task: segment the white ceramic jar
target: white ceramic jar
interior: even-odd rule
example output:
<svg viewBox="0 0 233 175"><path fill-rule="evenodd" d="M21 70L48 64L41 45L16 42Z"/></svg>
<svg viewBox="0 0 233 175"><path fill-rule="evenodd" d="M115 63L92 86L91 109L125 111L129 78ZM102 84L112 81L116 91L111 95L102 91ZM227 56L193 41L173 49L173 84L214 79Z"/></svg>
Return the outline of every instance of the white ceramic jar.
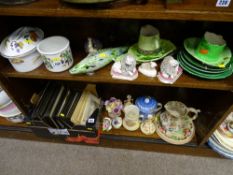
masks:
<svg viewBox="0 0 233 175"><path fill-rule="evenodd" d="M43 62L43 61L40 56L36 49L37 44L43 39L44 35L43 31L42 30L38 28L28 27L21 27L5 38L1 43L0 48L0 52L3 57L7 58L17 72L28 72L33 70L40 66Z"/></svg>
<svg viewBox="0 0 233 175"><path fill-rule="evenodd" d="M73 57L71 52L69 40L66 38L62 36L53 36L45 39L40 42L37 47L38 52L41 54L45 65L48 70L52 72L61 72L66 70L70 68L73 64Z"/></svg>

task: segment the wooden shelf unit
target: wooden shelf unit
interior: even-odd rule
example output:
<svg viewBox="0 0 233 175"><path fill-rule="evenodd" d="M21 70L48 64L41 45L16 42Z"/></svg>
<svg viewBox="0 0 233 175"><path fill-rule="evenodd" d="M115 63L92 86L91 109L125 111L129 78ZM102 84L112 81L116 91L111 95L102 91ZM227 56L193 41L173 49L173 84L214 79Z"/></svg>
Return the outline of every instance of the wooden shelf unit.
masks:
<svg viewBox="0 0 233 175"><path fill-rule="evenodd" d="M137 80L132 81L114 80L110 74L111 64L100 70L91 76L85 75L72 75L67 71L56 73L49 72L43 65L37 69L30 72L24 73L16 72L10 64L5 60L0 58L0 84L7 92L15 103L24 113L28 114L30 99L32 93L39 90L42 82L53 80L76 83L94 83L98 85L102 95L107 99L113 94L119 95L123 99L129 93L135 93L135 97L146 93L156 97L164 103L169 100L174 100L178 99L183 100L190 106L200 107L203 111L195 123L197 129L196 136L189 144L178 146L168 144L163 141L155 134L151 136L145 136L139 130L135 132L129 132L122 128L119 130L113 130L109 132L102 132L100 146L105 147L120 148L183 154L218 157L218 155L206 146L205 143L213 132L226 117L229 112L233 111L233 76L222 80L206 80L195 77L185 73L172 85L160 83L157 78L149 78L140 74ZM191 36L192 32L199 34L205 30L210 29L207 26L211 25L213 29L224 34L230 38L231 34L226 31L233 31L233 11L197 10L168 9L162 0L150 0L147 4L143 5L128 3L114 3L106 8L82 8L78 5L74 5L63 3L58 0L40 0L30 4L15 6L6 6L0 5L0 15L2 27L0 31L0 40L17 27L27 24L40 27L44 27L43 30L50 35L56 34L65 35L72 40L72 51L74 51L74 58L76 63L84 57L85 55L81 48L84 40L87 36L101 36L106 35L104 43L112 43L110 34L115 34L120 38L115 44L123 39L123 42L127 41L128 34L134 38L129 40L131 44L136 41L135 30L132 33L124 31L126 29L140 26L145 23L155 22L159 21L157 25L162 24L160 32L170 40L170 37L180 45L185 37ZM34 135L26 124L13 124L0 118L0 136L4 137L40 141L44 141L60 143L64 143L63 140L41 138ZM123 32L120 31L121 27L115 28L122 20L124 25L126 25ZM193 31L194 26L202 28ZM229 45L233 47L233 42L229 40ZM103 26L105 20L109 25ZM106 32L111 28L113 33ZM175 29L174 27L178 28L171 32L171 28ZM186 25L187 20L190 24ZM21 21L18 19L25 19Z"/></svg>

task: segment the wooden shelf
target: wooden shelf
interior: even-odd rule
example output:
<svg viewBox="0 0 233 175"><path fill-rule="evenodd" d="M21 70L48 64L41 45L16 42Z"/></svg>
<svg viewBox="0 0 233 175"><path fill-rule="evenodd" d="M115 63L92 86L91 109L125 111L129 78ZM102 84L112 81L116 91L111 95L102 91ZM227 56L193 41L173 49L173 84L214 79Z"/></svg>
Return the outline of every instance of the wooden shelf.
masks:
<svg viewBox="0 0 233 175"><path fill-rule="evenodd" d="M91 146L104 147L108 148L127 149L140 150L154 152L159 152L170 153L188 155L199 156L212 157L216 157L220 158L220 156L215 152L206 146L199 147L195 147L195 149L192 147L184 146L180 146L165 144L145 143L141 142L137 142L137 143L129 141L120 141L101 138L100 144L98 145L88 145ZM29 140L34 141L46 142L55 143L70 144L70 143L63 141L65 140L57 139L51 139L39 137L30 132L9 131L0 131L0 137L10 138L15 139ZM77 144L81 145L85 145L86 144L80 143Z"/></svg>
<svg viewBox="0 0 233 175"><path fill-rule="evenodd" d="M216 11L194 10L174 10L165 8L165 2L161 0L149 0L148 4L142 5L133 4L127 3L114 3L109 7L104 9L86 8L82 8L78 5L63 3L57 0L39 0L33 3L24 5L16 6L0 6L0 15L13 16L48 16L71 17L77 17L100 18L112 18L143 19L155 19L178 20L194 20L217 21L233 21L233 12L228 11Z"/></svg>
<svg viewBox="0 0 233 175"><path fill-rule="evenodd" d="M136 80L132 81L117 80L112 78L110 74L111 64L97 71L94 75L90 76L84 74L76 75L72 75L67 71L62 72L58 73L54 73L47 70L44 65L43 65L36 69L30 72L22 73L15 71L10 64L5 63L3 67L1 68L1 72L5 77L24 78L38 79L61 80L78 81L82 82L101 83L106 83L129 84L142 85L159 86L163 86L191 88L205 89L226 90L233 90L233 76L227 78L222 80L206 80L195 77L188 74L184 72L180 78L172 85L168 84L161 83L157 78L149 78L141 74L139 76ZM76 62L80 58L75 58Z"/></svg>

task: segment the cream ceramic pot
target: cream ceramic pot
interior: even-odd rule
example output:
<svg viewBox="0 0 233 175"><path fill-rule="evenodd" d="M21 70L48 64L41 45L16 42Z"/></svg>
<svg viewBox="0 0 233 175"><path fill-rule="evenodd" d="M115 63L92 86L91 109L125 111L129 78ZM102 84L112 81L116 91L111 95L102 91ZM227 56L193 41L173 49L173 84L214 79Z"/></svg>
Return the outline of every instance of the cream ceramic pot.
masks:
<svg viewBox="0 0 233 175"><path fill-rule="evenodd" d="M73 58L70 47L68 39L62 36L53 36L45 39L40 42L37 47L38 52L41 54L45 65L48 70L52 72L60 72L64 71L68 69L72 66L73 62Z"/></svg>

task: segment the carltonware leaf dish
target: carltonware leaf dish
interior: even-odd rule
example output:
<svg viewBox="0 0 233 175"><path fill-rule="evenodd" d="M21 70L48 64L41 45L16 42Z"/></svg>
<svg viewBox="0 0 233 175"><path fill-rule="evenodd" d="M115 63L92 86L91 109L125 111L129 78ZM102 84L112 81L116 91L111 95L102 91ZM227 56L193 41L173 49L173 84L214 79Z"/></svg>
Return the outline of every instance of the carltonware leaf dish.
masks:
<svg viewBox="0 0 233 175"><path fill-rule="evenodd" d="M43 31L42 30L38 28L28 27L21 27L15 31L10 35L4 39L1 43L0 48L0 52L3 57L9 58L22 57L28 55L33 52L36 51L36 47L39 42L43 39L44 35Z"/></svg>
<svg viewBox="0 0 233 175"><path fill-rule="evenodd" d="M105 66L127 51L128 47L119 47L115 48L101 49L96 52L92 53L88 55L84 59L69 70L70 73L72 74L91 73Z"/></svg>
<svg viewBox="0 0 233 175"><path fill-rule="evenodd" d="M188 55L183 55L185 54L181 52L183 51L180 51L177 56L177 60L179 61L181 67L187 72L195 76L206 79L223 79L232 75L233 71L233 60L224 68L223 69L219 68L215 69L209 66L203 67L204 69L200 68L203 66L197 62L191 61L192 58L188 57Z"/></svg>
<svg viewBox="0 0 233 175"><path fill-rule="evenodd" d="M184 47L187 52L194 58L208 65L218 67L223 68L230 62L232 55L230 48L226 46L223 50L224 51L220 52L217 59L206 55L205 57L199 57L196 53L196 49L201 41L201 39L199 38L186 38L184 42Z"/></svg>
<svg viewBox="0 0 233 175"><path fill-rule="evenodd" d="M140 53L138 49L138 45L137 43L130 47L128 51L128 54L130 54L134 56L137 62L146 62L155 61L161 59L166 56L172 52L176 49L176 47L171 41L163 39L160 39L160 47L159 51L156 52L151 54L144 54Z"/></svg>

